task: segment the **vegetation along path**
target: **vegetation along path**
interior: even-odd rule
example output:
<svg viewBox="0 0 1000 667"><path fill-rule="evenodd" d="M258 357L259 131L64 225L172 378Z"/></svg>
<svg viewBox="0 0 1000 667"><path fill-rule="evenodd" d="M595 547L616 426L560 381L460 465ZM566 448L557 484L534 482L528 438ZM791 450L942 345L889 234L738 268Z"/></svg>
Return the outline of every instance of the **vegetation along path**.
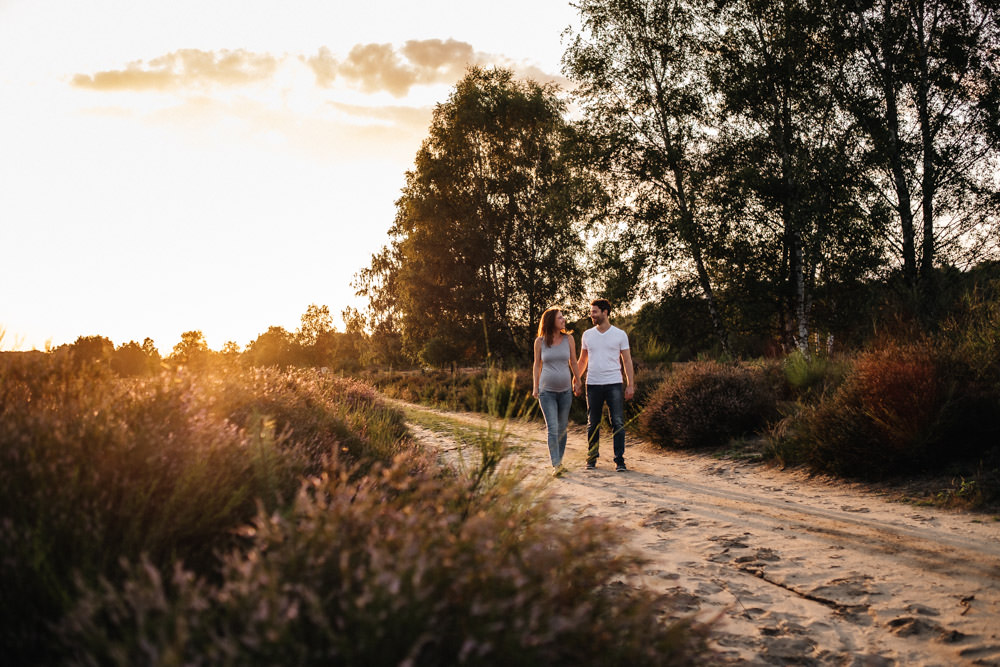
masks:
<svg viewBox="0 0 1000 667"><path fill-rule="evenodd" d="M755 463L661 450L630 436L626 455L630 471L616 474L607 451L595 470L584 470L585 432L572 426L565 462L570 471L557 479L551 476L543 424L516 422L501 425L481 415L445 412L406 404L409 423L418 440L447 458L472 457L469 434L503 425L516 459L549 486L558 520L597 515L622 526L623 544L639 550L649 561L642 573L620 577L615 585L652 588L665 596L675 614L715 622L710 639L722 663L761 665L802 664L835 665L1000 665L1000 522L993 517L893 502L870 490Z"/></svg>

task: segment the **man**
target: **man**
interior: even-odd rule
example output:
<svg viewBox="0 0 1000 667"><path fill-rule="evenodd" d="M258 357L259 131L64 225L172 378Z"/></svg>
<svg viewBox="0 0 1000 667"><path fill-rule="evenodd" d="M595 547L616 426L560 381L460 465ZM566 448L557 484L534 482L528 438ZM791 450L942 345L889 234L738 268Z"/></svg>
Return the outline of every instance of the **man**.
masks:
<svg viewBox="0 0 1000 667"><path fill-rule="evenodd" d="M599 429L604 405L607 404L613 433L614 461L618 472L626 471L625 459L624 400L634 397L635 381L627 333L609 323L611 304L605 299L595 299L591 305L591 319L595 326L583 333L578 368L580 374L587 373L586 385L588 413L587 433L588 437L587 468L594 469L599 455ZM622 384L622 365L625 371L626 385Z"/></svg>

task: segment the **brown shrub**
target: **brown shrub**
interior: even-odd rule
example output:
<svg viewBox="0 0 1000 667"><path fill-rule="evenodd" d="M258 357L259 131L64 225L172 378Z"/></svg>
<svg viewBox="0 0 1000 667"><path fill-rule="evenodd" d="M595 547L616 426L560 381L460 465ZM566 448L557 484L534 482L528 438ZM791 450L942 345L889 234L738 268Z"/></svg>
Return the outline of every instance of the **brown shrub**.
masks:
<svg viewBox="0 0 1000 667"><path fill-rule="evenodd" d="M891 344L858 357L843 384L830 398L791 417L781 427L773 443L777 457L787 463L805 463L822 471L865 478L878 478L893 474L921 470L983 451L996 435L996 428L983 415L996 413L996 396L978 380L966 361L949 350L926 343L908 345Z"/></svg>
<svg viewBox="0 0 1000 667"><path fill-rule="evenodd" d="M687 448L724 444L730 438L752 432L760 428L775 414L776 406L774 394L760 375L746 368L714 362L699 362L678 367L652 395L640 416L642 431L654 442L663 446Z"/></svg>

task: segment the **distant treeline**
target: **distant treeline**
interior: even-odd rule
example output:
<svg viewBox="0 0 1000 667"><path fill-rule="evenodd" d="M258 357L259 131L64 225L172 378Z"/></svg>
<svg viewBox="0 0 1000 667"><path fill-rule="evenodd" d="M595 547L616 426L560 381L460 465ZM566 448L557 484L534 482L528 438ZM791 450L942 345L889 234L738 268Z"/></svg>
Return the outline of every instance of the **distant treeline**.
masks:
<svg viewBox="0 0 1000 667"><path fill-rule="evenodd" d="M336 373L355 374L367 371L425 368L450 368L460 365L482 365L484 359L470 356L467 350L452 344L443 336L431 336L415 357L410 355L400 331L367 332L358 324L356 311L346 310L347 332L335 329L328 305L309 305L296 332L273 325L242 349L236 342L228 342L219 350L210 349L201 331L187 331L167 355L160 352L151 338L119 344L102 335L80 336L73 344L61 345L51 353L71 356L81 362L104 364L121 376L141 376L157 373L165 366L207 367L225 365L290 368L323 368ZM848 353L893 342L912 342L943 330L983 329L982 313L996 308L1000 300L1000 263L988 262L967 271L948 269L939 271L936 310L939 320L932 331L923 327L917 314L918 305L894 284L877 281L841 289L833 289L815 300L814 311L822 314L827 327L813 334L809 345L814 354ZM679 284L632 313L621 314L615 322L629 333L635 361L645 368L708 357L717 358L723 353L712 333L712 323L703 299L696 291ZM725 311L733 326L731 349L742 359L784 357L784 351L772 334L774 322L761 315L768 305L742 302ZM498 365L514 368L529 366L531 359L529 346L518 353L496 361ZM577 338L592 324L582 313L567 307L567 318ZM481 336L486 341L493 332L481 330L468 332L470 338ZM441 321L441 332L447 331L447 322Z"/></svg>

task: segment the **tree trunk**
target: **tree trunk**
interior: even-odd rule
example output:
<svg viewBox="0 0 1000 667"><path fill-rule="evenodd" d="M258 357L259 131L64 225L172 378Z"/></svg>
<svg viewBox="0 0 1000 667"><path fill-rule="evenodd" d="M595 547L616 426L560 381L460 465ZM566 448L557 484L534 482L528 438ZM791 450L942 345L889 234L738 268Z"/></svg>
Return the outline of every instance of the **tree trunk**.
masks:
<svg viewBox="0 0 1000 667"><path fill-rule="evenodd" d="M934 138L931 123L929 104L929 38L924 31L925 11L924 3L919 0L914 3L914 14L918 76L915 88L918 119L920 129L922 156L922 174L921 185L923 232L921 243L921 260L919 270L920 308L922 316L928 321L932 318L934 289L933 283L935 246L934 229L935 157Z"/></svg>
<svg viewBox="0 0 1000 667"><path fill-rule="evenodd" d="M678 206L681 218L681 235L688 247L695 265L699 284L708 304L714 330L724 354L731 357L731 352L728 331L723 321L704 260L701 245L695 233L695 225L694 216L689 205L684 185L683 172L679 164L672 164Z"/></svg>
<svg viewBox="0 0 1000 667"><path fill-rule="evenodd" d="M791 140L790 136L792 124L791 113L787 91L780 91L779 116L777 120L780 140L782 179L783 183L782 208L782 216L785 229L785 240L788 245L789 269L788 281L789 297L788 309L793 316L789 319L794 322L793 341L795 348L804 355L808 357L808 319L803 248L797 183L794 175Z"/></svg>
<svg viewBox="0 0 1000 667"><path fill-rule="evenodd" d="M898 112L898 83L896 74L895 59L893 55L894 45L890 31L892 19L891 0L885 0L883 7L881 45L881 51L884 61L882 69L883 94L885 103L889 160L897 202L897 211L899 216L902 239L902 253L904 281L910 289L917 284L917 273L914 224L910 193L903 164Z"/></svg>

